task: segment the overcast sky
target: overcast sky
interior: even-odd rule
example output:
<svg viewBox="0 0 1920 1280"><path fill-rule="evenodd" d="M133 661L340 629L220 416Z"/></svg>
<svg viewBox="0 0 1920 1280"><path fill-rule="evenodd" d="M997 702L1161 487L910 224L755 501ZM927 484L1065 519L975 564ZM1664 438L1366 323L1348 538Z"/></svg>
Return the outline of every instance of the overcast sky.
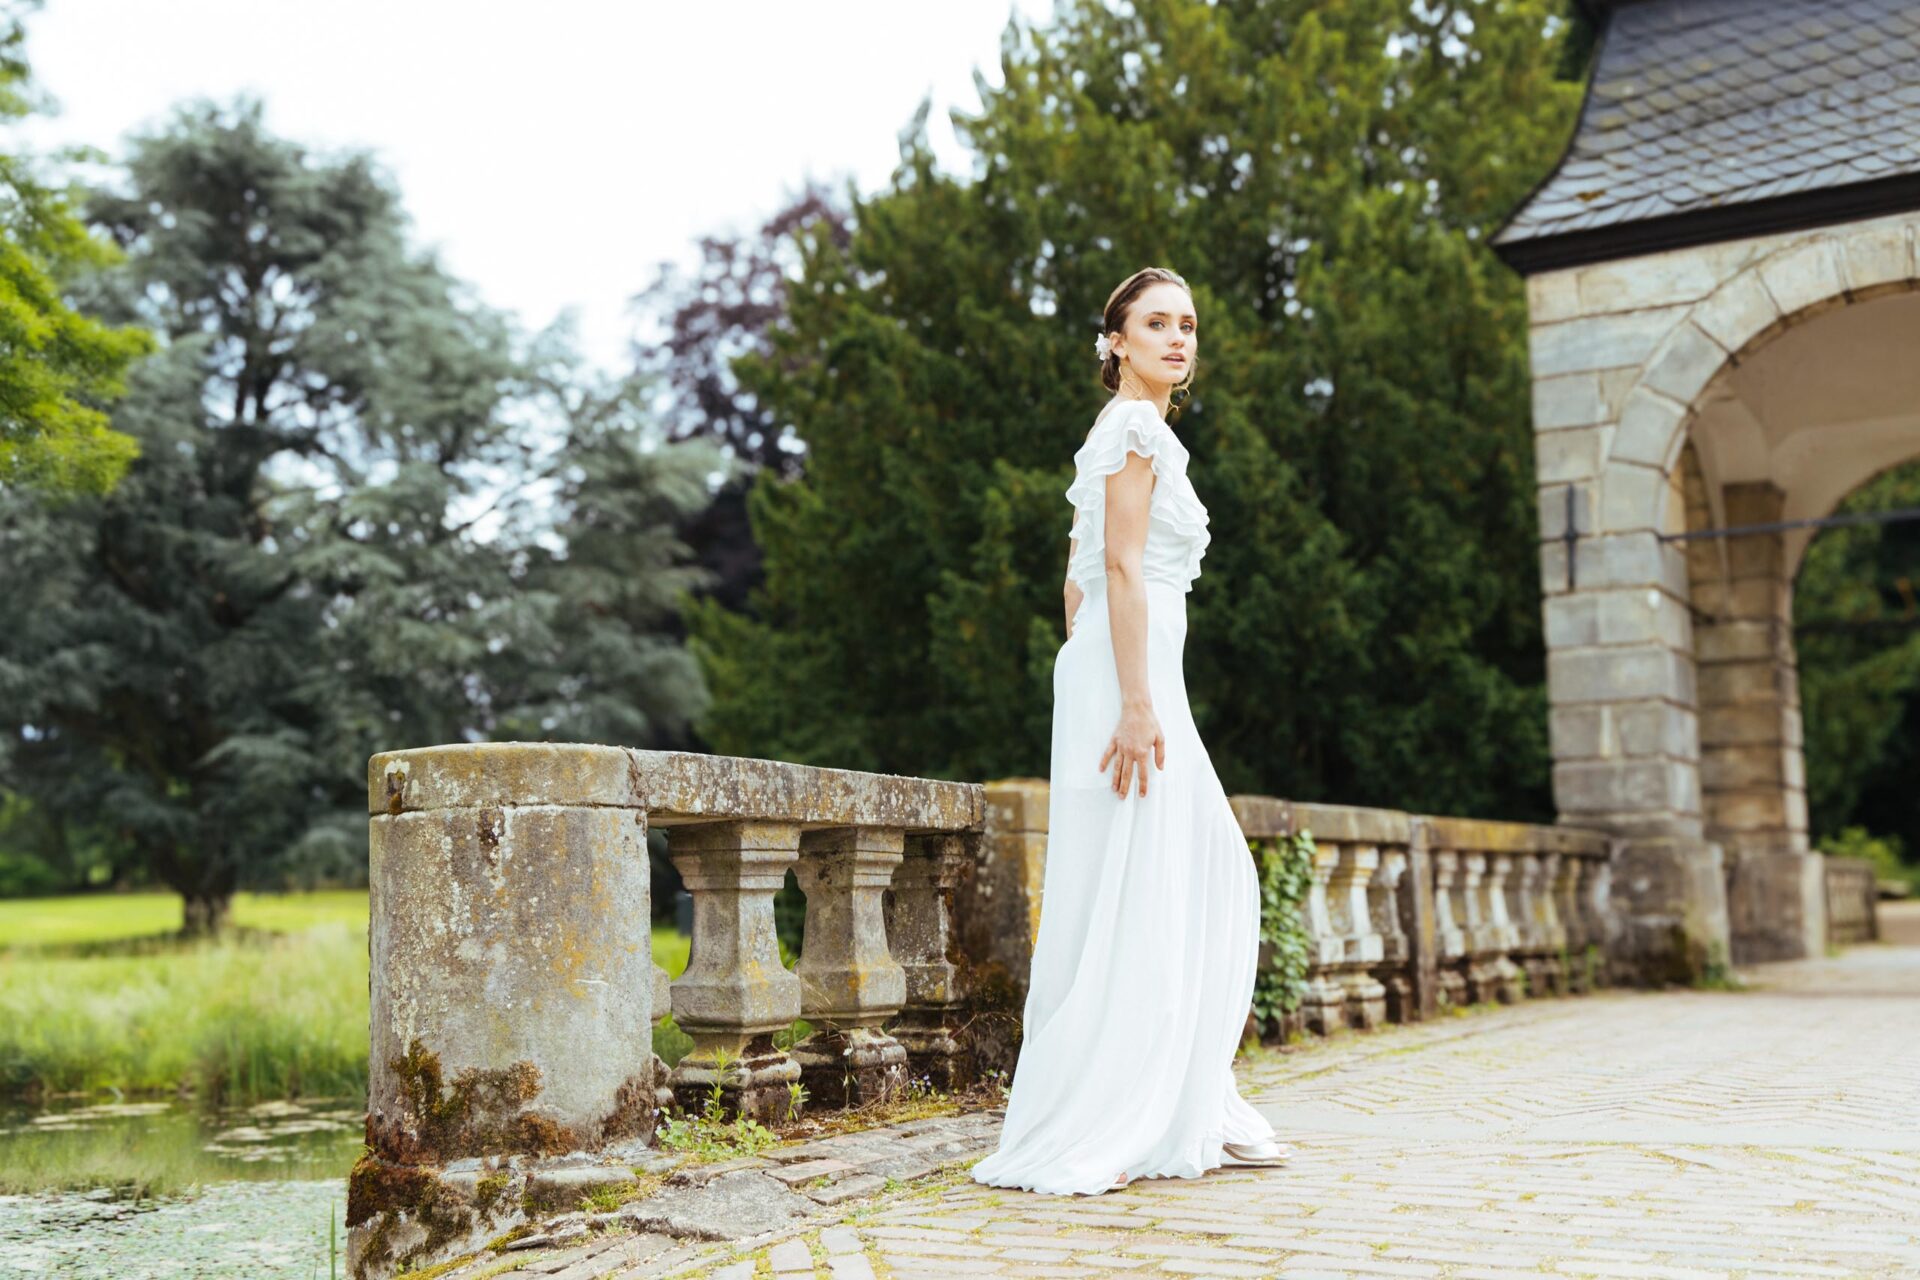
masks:
<svg viewBox="0 0 1920 1280"><path fill-rule="evenodd" d="M587 353L602 364L621 362L630 325L626 305L664 259L691 261L692 239L711 230L752 227L811 176L874 190L898 160L897 135L923 96L932 93L931 138L944 167L971 172L945 111L977 109L972 70L999 84L998 41L1011 11L1043 19L1049 0L704 0L668 5L638 0L545 0L539 5L447 0L51 0L29 23L28 52L38 83L60 101L60 115L26 126L31 144L88 143L118 154L125 135L160 122L181 99L257 93L275 132L318 147L367 146L396 178L420 242L440 245L447 266L533 329L576 307Z"/></svg>

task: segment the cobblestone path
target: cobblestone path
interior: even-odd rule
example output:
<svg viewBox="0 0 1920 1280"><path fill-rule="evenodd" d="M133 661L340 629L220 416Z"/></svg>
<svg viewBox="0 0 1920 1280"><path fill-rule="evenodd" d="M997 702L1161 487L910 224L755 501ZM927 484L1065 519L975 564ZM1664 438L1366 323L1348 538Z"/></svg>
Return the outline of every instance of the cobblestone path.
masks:
<svg viewBox="0 0 1920 1280"><path fill-rule="evenodd" d="M1486 1011L1280 1052L1245 1054L1235 1065L1246 1094L1297 1149L1283 1170L1217 1170L1199 1179L1149 1179L1097 1197L1054 1197L978 1186L965 1173L976 1155L901 1190L837 1208L788 1237L701 1244L632 1237L457 1270L459 1280L507 1273L585 1280L606 1276L717 1280L968 1280L977 1277L1450 1277L1460 1280L1530 1277L1920 1277L1920 947L1878 944L1815 961L1744 969L1742 991L1613 992ZM994 1136L976 1117L920 1124L920 1143L967 1133L982 1155ZM1919 904L1893 921L1892 935L1920 921Z"/></svg>
<svg viewBox="0 0 1920 1280"><path fill-rule="evenodd" d="M866 1276L874 1260L896 1277L1051 1276L1282 1276L1615 1277L1920 1276L1920 948L1856 947L1838 958L1744 970L1748 991L1616 994L1551 1002L1352 1038L1307 1052L1244 1059L1239 1073L1249 1097L1297 1147L1287 1169L1218 1171L1196 1180L1150 1180L1108 1195L1062 1199L958 1183L915 1203L881 1208L832 1242L870 1250L823 1268L836 1279Z"/></svg>

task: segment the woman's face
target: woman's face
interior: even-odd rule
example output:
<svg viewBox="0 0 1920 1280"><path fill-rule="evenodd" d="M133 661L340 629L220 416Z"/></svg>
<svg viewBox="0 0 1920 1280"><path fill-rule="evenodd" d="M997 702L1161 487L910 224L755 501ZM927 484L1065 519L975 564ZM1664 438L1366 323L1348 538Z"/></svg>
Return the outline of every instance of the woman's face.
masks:
<svg viewBox="0 0 1920 1280"><path fill-rule="evenodd" d="M1167 387L1184 381L1192 368L1197 346L1197 321L1191 296L1179 285L1165 280L1151 285L1133 301L1122 332L1111 338L1114 353L1126 356L1123 372L1127 366L1156 394Z"/></svg>

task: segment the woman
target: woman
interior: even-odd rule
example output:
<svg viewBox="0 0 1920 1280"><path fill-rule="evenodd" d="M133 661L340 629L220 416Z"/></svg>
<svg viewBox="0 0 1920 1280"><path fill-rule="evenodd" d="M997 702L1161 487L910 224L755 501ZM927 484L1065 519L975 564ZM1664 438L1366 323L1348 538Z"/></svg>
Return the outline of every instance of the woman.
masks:
<svg viewBox="0 0 1920 1280"><path fill-rule="evenodd" d="M1076 476L1066 495L1074 507L1065 595L1068 634L1055 664L1048 852L1021 1046L998 1150L972 1167L974 1181L1053 1194L1097 1194L1141 1176L1196 1177L1215 1166L1280 1164L1288 1154L1269 1126L1239 1095L1230 1068L1251 1002L1258 945L1259 891L1251 854L1193 722L1184 684L1185 599L1209 539L1207 513L1185 474L1188 454L1164 420L1173 391L1190 385L1197 346L1197 319L1186 283L1170 271L1148 267L1125 280L1109 297L1097 349L1110 399L1075 458Z"/></svg>

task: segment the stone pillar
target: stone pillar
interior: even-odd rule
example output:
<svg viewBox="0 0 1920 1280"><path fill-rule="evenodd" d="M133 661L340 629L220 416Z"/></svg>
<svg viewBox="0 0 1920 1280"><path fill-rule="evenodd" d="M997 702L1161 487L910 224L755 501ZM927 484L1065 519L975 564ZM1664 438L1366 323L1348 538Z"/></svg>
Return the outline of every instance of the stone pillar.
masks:
<svg viewBox="0 0 1920 1280"><path fill-rule="evenodd" d="M985 783L985 830L978 856L964 863L953 891L953 925L957 942L955 951L963 970L960 978L975 1011L983 1009L1017 1016L1023 1007L1028 985L1033 947L1038 935L1047 845L1049 786L1045 779L1012 778Z"/></svg>
<svg viewBox="0 0 1920 1280"><path fill-rule="evenodd" d="M369 767L377 811L370 821L370 1143L379 1154L405 1162L523 1150L514 1136L519 1116L540 1117L541 1147L587 1148L611 1136L651 1136L653 1121L650 1089L652 973L645 813L621 804L626 758L618 749L537 744L482 744L375 755ZM429 1077L452 1084L464 1076L518 1081L512 1115L451 1117L433 1111L443 1100L427 1085ZM590 1059L578 1054L582 1042L597 1045Z"/></svg>
<svg viewBox="0 0 1920 1280"><path fill-rule="evenodd" d="M673 827L669 832L670 856L693 897L694 929L688 969L671 987L675 1021L694 1041L694 1047L674 1068L669 1081L679 1106L700 1113L715 1082L720 1083L722 1103L729 1112L749 1115L765 1122L783 1119L790 1113L791 1086L801 1079L800 1065L772 1044L773 1035L788 1028L801 1014L801 983L781 964L772 901L799 855L800 829L796 823L737 820Z"/></svg>
<svg viewBox="0 0 1920 1280"><path fill-rule="evenodd" d="M1740 963L1821 955L1825 948L1817 857L1809 852L1797 663L1792 636L1792 594L1783 533L1770 532L1688 542L1689 571L1698 620L1695 627L1699 672L1702 795L1708 836L1723 846L1733 961ZM1785 493L1768 481L1724 485L1725 519L1728 526L1775 523L1783 518ZM1689 525L1704 529L1711 522L1703 498L1688 492Z"/></svg>
<svg viewBox="0 0 1920 1280"><path fill-rule="evenodd" d="M489 1206L476 1203L442 1173L455 1160L593 1151L615 1140L650 1141L656 1121L651 1041L653 1002L646 817L630 794L626 754L614 748L548 744L465 744L375 755L370 762L370 1070L366 1153L349 1179L349 1268L372 1271L416 1260L441 1245L497 1234Z"/></svg>
<svg viewBox="0 0 1920 1280"><path fill-rule="evenodd" d="M965 869L974 862L983 837L978 832L906 836L903 861L894 873L886 923L887 939L906 976L906 1002L892 1031L907 1053L909 1074L925 1078L935 1089L950 1091L968 1083L969 1072L958 1034L966 1005L956 966L947 958L951 945L951 904L954 888Z"/></svg>
<svg viewBox="0 0 1920 1280"><path fill-rule="evenodd" d="M896 1096L905 1085L907 1054L904 1048L882 1025L902 1008L906 998L906 974L889 952L882 898L904 856L904 833L896 828L850 827L804 831L796 876L806 897L805 943L795 969L802 991L802 1015L817 1029L791 1049L812 1102L835 1107L862 1105Z"/></svg>

